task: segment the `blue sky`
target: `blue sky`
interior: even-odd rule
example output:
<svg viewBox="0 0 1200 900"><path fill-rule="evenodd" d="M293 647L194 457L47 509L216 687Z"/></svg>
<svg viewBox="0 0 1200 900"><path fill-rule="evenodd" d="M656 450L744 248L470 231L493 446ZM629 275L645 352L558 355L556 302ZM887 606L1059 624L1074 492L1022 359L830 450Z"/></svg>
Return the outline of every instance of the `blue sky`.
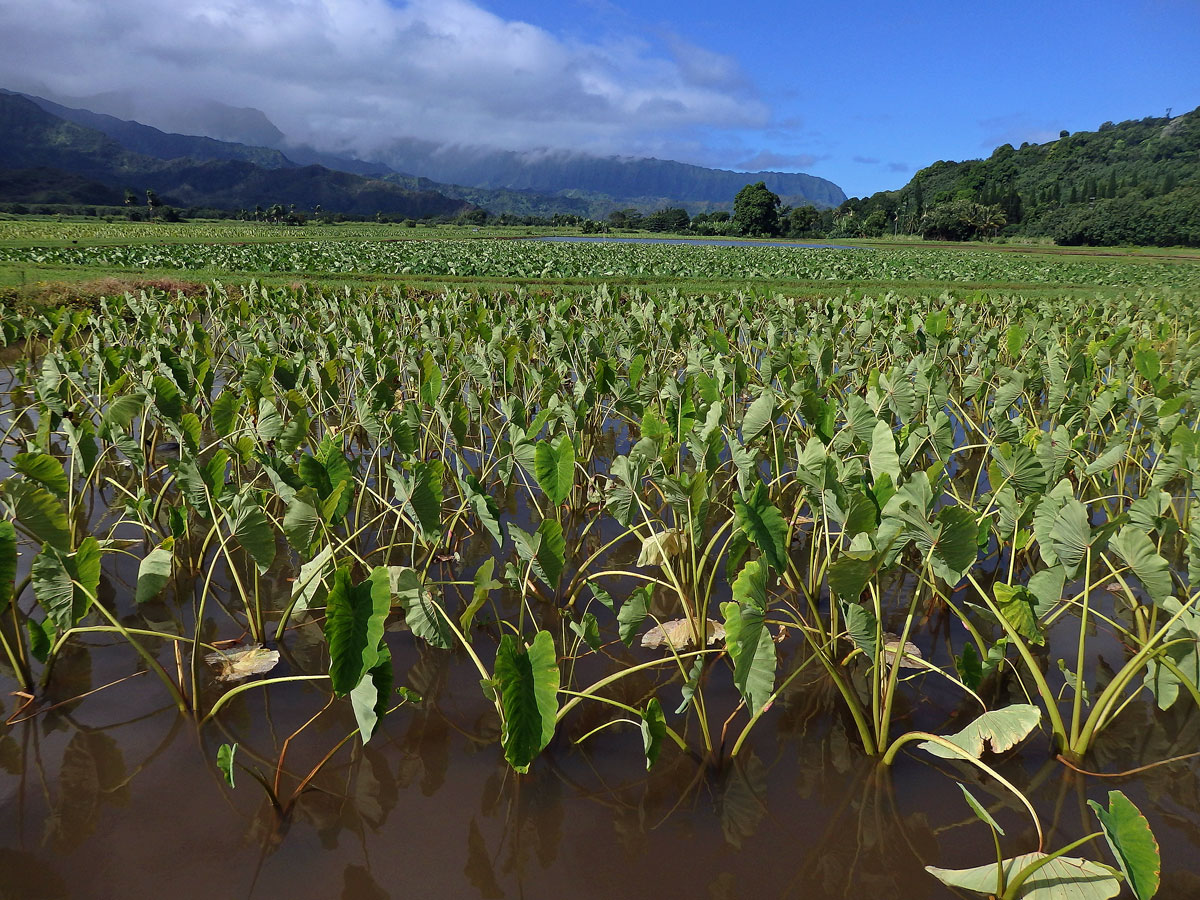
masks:
<svg viewBox="0 0 1200 900"><path fill-rule="evenodd" d="M262 110L291 140L367 158L386 158L387 147L399 138L537 152L549 149L668 158L727 168L803 171L831 179L852 196L901 187L916 169L938 160L986 157L999 143L1050 140L1061 130L1093 130L1105 121L1184 112L1200 106L1200 0L1061 2L798 3L635 0L171 0L6 0L0 4L0 85L69 101L176 129L187 100L206 100Z"/></svg>

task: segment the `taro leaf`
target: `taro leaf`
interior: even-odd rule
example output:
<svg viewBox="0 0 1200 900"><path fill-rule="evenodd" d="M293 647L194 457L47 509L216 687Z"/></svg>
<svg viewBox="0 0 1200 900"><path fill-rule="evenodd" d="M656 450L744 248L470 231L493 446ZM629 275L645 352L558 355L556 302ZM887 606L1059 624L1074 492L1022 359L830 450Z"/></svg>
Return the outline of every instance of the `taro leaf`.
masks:
<svg viewBox="0 0 1200 900"><path fill-rule="evenodd" d="M350 693L352 707L364 746L370 740L387 711L392 691L394 680L391 654L385 643L381 642L378 652L378 660L372 668L362 676L358 684Z"/></svg>
<svg viewBox="0 0 1200 900"><path fill-rule="evenodd" d="M996 583L993 588L996 605L1006 622L1019 634L1034 644L1041 645L1045 644L1045 638L1040 624L1034 610L1037 603L1037 597L1025 586L1014 586L1001 583Z"/></svg>
<svg viewBox="0 0 1200 900"><path fill-rule="evenodd" d="M165 419L177 421L182 413L182 398L178 387L169 379L162 375L155 375L151 380L154 404Z"/></svg>
<svg viewBox="0 0 1200 900"><path fill-rule="evenodd" d="M311 560L303 564L292 586L291 598L293 615L306 612L316 599L326 571L332 565L333 553L333 546L326 546Z"/></svg>
<svg viewBox="0 0 1200 900"><path fill-rule="evenodd" d="M857 601L876 570L877 562L873 551L848 551L842 553L829 568L828 578L830 587L836 596L848 601Z"/></svg>
<svg viewBox="0 0 1200 900"><path fill-rule="evenodd" d="M584 612L579 622L571 621L569 624L573 632L593 651L598 651L601 645L601 639L598 620L592 612ZM642 644L645 646L645 639Z"/></svg>
<svg viewBox="0 0 1200 900"><path fill-rule="evenodd" d="M533 561L533 571L552 591L556 591L565 563L566 543L560 523L552 519L545 519L540 524L536 532L540 539Z"/></svg>
<svg viewBox="0 0 1200 900"><path fill-rule="evenodd" d="M1105 865L1078 858L1064 857L1056 858L1039 869L1024 882L1020 889L1018 900L1060 900L1068 897L1072 900L1108 900L1120 894L1120 881L1115 870ZM947 886L992 895L997 885L997 864L993 863L975 868L956 870L925 866L927 871ZM1026 867L1045 858L1048 854L1035 852L1002 861L1006 882L1010 882Z"/></svg>
<svg viewBox="0 0 1200 900"><path fill-rule="evenodd" d="M978 651L973 643L967 642L963 647L961 655L954 657L955 667L962 682L972 691L977 690L983 679L983 673L981 660Z"/></svg>
<svg viewBox="0 0 1200 900"><path fill-rule="evenodd" d="M445 620L426 589L419 574L412 567L392 566L387 569L389 589L404 611L406 623L414 635L424 640L432 646L442 649L449 649L452 645L452 634Z"/></svg>
<svg viewBox="0 0 1200 900"><path fill-rule="evenodd" d="M704 668L704 657L697 656L687 677L681 688L681 705L674 711L678 715L682 715L691 704Z"/></svg>
<svg viewBox="0 0 1200 900"><path fill-rule="evenodd" d="M775 644L764 620L765 612L750 604L744 605L727 601L720 606L725 619L726 646L734 665L734 682L752 714L757 717L773 692L776 666Z"/></svg>
<svg viewBox="0 0 1200 900"><path fill-rule="evenodd" d="M622 605L617 615L620 639L629 647L648 613L650 602L650 589L646 586L642 586L635 589Z"/></svg>
<svg viewBox="0 0 1200 900"><path fill-rule="evenodd" d="M958 783L966 801L978 818L1001 836L1005 835L1004 831L991 815L976 799L963 784Z"/></svg>
<svg viewBox="0 0 1200 900"><path fill-rule="evenodd" d="M1040 555L1047 564L1053 567L1059 563L1053 548L1052 532L1055 520L1058 514L1068 502L1074 499L1074 487L1070 481L1063 479L1041 499L1034 512L1034 531L1038 542Z"/></svg>
<svg viewBox="0 0 1200 900"><path fill-rule="evenodd" d="M1084 476L1092 476L1112 469L1120 463L1126 456L1126 445L1124 441L1116 441L1104 450L1101 455L1091 462L1084 471Z"/></svg>
<svg viewBox="0 0 1200 900"><path fill-rule="evenodd" d="M135 602L141 604L157 596L171 579L174 557L173 552L174 538L169 537L143 558L139 564L135 594Z"/></svg>
<svg viewBox="0 0 1200 900"><path fill-rule="evenodd" d="M1109 545L1112 549L1133 572L1141 582L1147 593L1156 604L1160 604L1173 594L1173 582L1169 564L1157 551L1153 542L1144 532L1130 525L1125 525Z"/></svg>
<svg viewBox="0 0 1200 900"><path fill-rule="evenodd" d="M539 631L528 648L522 648L515 636L506 633L502 638L496 656L494 683L499 692L504 721L502 740L506 759L516 772L526 773L532 761L553 738L558 707L557 696L560 677L552 635L546 631Z"/></svg>
<svg viewBox="0 0 1200 900"><path fill-rule="evenodd" d="M1028 331L1019 324L1014 324L1009 327L1005 334L1005 346L1010 356L1014 361L1019 358L1028 337Z"/></svg>
<svg viewBox="0 0 1200 900"><path fill-rule="evenodd" d="M378 662L378 649L390 607L389 573L385 566L376 567L366 581L352 585L349 566L342 566L335 571L334 584L327 597L326 616L324 632L329 646L331 684L336 695L344 696L356 687L364 674Z"/></svg>
<svg viewBox="0 0 1200 900"><path fill-rule="evenodd" d="M256 430L261 441L268 442L276 440L282 432L284 424L283 419L275 404L270 398L261 397L258 404Z"/></svg>
<svg viewBox="0 0 1200 900"><path fill-rule="evenodd" d="M1041 570L1035 573L1028 579L1027 586L1030 592L1035 596L1034 611L1035 617L1040 620L1057 606L1061 600L1066 577L1063 567L1057 565L1047 569Z"/></svg>
<svg viewBox="0 0 1200 900"><path fill-rule="evenodd" d="M11 461L12 468L23 475L43 485L59 498L65 499L70 491L70 485L62 463L57 458L41 452L15 454Z"/></svg>
<svg viewBox="0 0 1200 900"><path fill-rule="evenodd" d="M238 743L231 744L222 744L218 750L216 758L216 763L218 768L231 788L235 787L234 766L234 759L238 747Z"/></svg>
<svg viewBox="0 0 1200 900"><path fill-rule="evenodd" d="M130 394L117 398L110 403L101 418L101 430L110 434L116 429L124 430L129 428L134 418L143 409L144 397L140 394Z"/></svg>
<svg viewBox="0 0 1200 900"><path fill-rule="evenodd" d="M762 559L756 559L748 563L739 573L732 586L733 599L740 604L747 604L765 612L769 603L766 594L768 570Z"/></svg>
<svg viewBox="0 0 1200 900"><path fill-rule="evenodd" d="M586 583L594 598L610 610L611 612L615 612L615 602L609 593L601 587L593 582Z"/></svg>
<svg viewBox="0 0 1200 900"><path fill-rule="evenodd" d="M11 600L16 576L18 555L16 531L12 522L5 520L0 520L0 613L6 611Z"/></svg>
<svg viewBox="0 0 1200 900"><path fill-rule="evenodd" d="M211 419L213 427L217 434L225 439L234 434L235 428L238 399L234 392L230 390L224 390L212 404L211 411Z"/></svg>
<svg viewBox="0 0 1200 900"><path fill-rule="evenodd" d="M276 550L275 534L269 520L261 507L246 496L236 498L232 508L233 512L232 530L235 540L253 559L260 573L265 573L270 567L275 558Z"/></svg>
<svg viewBox="0 0 1200 900"><path fill-rule="evenodd" d="M503 545L504 539L499 520L500 511L496 500L488 494L480 481L474 475L470 475L465 481L460 480L461 491L467 498L483 526L491 536L498 547Z"/></svg>
<svg viewBox="0 0 1200 900"><path fill-rule="evenodd" d="M279 663L280 655L278 650L264 649L260 643L252 643L206 654L205 663L218 669L217 680L224 682L240 681L253 675L262 674L271 670Z"/></svg>
<svg viewBox="0 0 1200 900"><path fill-rule="evenodd" d="M71 628L82 619L96 596L100 574L100 548L96 538L88 536L74 554L66 554L47 544L33 561L31 572L34 593L47 616L61 631Z"/></svg>
<svg viewBox="0 0 1200 900"><path fill-rule="evenodd" d="M933 545L931 566L935 574L952 586L958 583L975 562L978 554L978 527L973 513L964 507L952 506L941 509L935 519L940 531Z"/></svg>
<svg viewBox="0 0 1200 900"><path fill-rule="evenodd" d="M675 530L656 532L643 539L640 555L635 565L639 568L649 566L664 566L667 561L681 552L684 546L683 532Z"/></svg>
<svg viewBox="0 0 1200 900"><path fill-rule="evenodd" d="M666 725L665 718L661 705L656 697L652 697L648 702L645 710L639 711L642 736L647 770L651 769L657 760L663 739L666 735Z"/></svg>
<svg viewBox="0 0 1200 900"><path fill-rule="evenodd" d="M876 657L877 620L872 612L866 608L856 603L841 603L841 608L847 632L854 645L864 653L868 659L874 662Z"/></svg>
<svg viewBox="0 0 1200 900"><path fill-rule="evenodd" d="M966 755L976 759L980 759L988 743L993 753L1002 753L1010 749L1026 737L1040 723L1041 713L1038 707L1026 704L1015 704L1001 709L985 712L964 729L952 735L948 735L943 738L961 748ZM925 741L918 746L935 756L952 759L957 755L933 741Z"/></svg>
<svg viewBox="0 0 1200 900"><path fill-rule="evenodd" d="M413 476L411 486L411 494L406 498L411 506L418 520L422 534L429 541L437 540L441 533L441 507L443 500L443 477L444 467L441 460L413 463Z"/></svg>
<svg viewBox="0 0 1200 900"><path fill-rule="evenodd" d="M788 563L786 548L787 526L780 511L770 502L765 484L759 480L747 498L737 493L734 497L736 525L758 548L771 566L781 573L786 572Z"/></svg>
<svg viewBox="0 0 1200 900"><path fill-rule="evenodd" d="M0 486L15 519L20 522L37 540L65 553L70 549L71 531L65 510L59 500L45 488L23 480L10 479Z"/></svg>
<svg viewBox="0 0 1200 900"><path fill-rule="evenodd" d="M993 464L989 467L989 476L994 490L1006 485L1013 487L1018 494L1027 495L1043 492L1046 486L1046 473L1041 463L1033 451L1021 444L1013 446L1005 442L992 449Z"/></svg>
<svg viewBox="0 0 1200 900"><path fill-rule="evenodd" d="M479 567L474 574L472 599L460 617L459 622L461 630L465 633L469 632L476 614L486 601L492 591L502 587L501 583L493 578L495 562L494 557L488 557Z"/></svg>
<svg viewBox="0 0 1200 900"><path fill-rule="evenodd" d="M1066 688L1070 687L1072 691L1081 693L1081 701L1086 706L1090 706L1089 692L1087 690L1086 682L1074 673L1066 664L1065 659L1059 658L1057 662L1058 667L1064 678Z"/></svg>
<svg viewBox="0 0 1200 900"><path fill-rule="evenodd" d="M1091 546L1093 538L1086 508L1083 503L1073 498L1066 502L1056 516L1050 534L1054 554L1070 575L1074 574L1084 559L1088 548Z"/></svg>
<svg viewBox="0 0 1200 900"><path fill-rule="evenodd" d="M52 646L52 642L55 635L54 623L47 618L40 623L30 618L26 618L26 624L30 639L30 651L34 658L44 664L48 659Z"/></svg>
<svg viewBox="0 0 1200 900"><path fill-rule="evenodd" d="M534 473L538 484L554 506L562 505L569 496L573 485L575 461L574 446L570 438L565 434L560 434L553 442L541 441L535 447Z"/></svg>
<svg viewBox="0 0 1200 900"><path fill-rule="evenodd" d="M1097 815L1108 843L1137 900L1150 900L1156 893L1160 885L1161 862L1158 844L1147 821L1135 805L1120 791L1113 790L1108 793L1109 805L1107 811L1094 800L1089 800L1089 805Z"/></svg>
<svg viewBox="0 0 1200 900"><path fill-rule="evenodd" d="M683 649L694 642L695 636L690 620L681 618L668 621L658 625L646 632L641 641L641 646L652 649L664 645L676 650ZM706 619L707 644L711 645L725 637L724 625L712 619Z"/></svg>
<svg viewBox="0 0 1200 900"><path fill-rule="evenodd" d="M872 432L871 445L868 459L872 476L876 482L885 474L889 476L893 484L899 484L901 480L901 468L894 435L889 423L881 420L876 423Z"/></svg>
<svg viewBox="0 0 1200 900"><path fill-rule="evenodd" d="M765 388L758 398L751 403L746 412L741 424L741 439L743 447L748 445L766 429L772 423L776 398L773 390Z"/></svg>
<svg viewBox="0 0 1200 900"><path fill-rule="evenodd" d="M286 509L281 528L290 546L302 553L307 553L313 542L321 522L320 502L313 488L306 486L294 494Z"/></svg>

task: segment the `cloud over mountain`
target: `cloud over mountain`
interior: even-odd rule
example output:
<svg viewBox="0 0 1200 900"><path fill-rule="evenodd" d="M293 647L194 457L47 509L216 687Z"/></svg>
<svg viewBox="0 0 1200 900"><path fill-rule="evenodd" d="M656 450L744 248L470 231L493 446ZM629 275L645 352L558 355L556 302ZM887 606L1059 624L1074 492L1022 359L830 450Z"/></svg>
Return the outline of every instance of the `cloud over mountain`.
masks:
<svg viewBox="0 0 1200 900"><path fill-rule="evenodd" d="M230 105L261 108L294 141L366 153L398 136L517 149L561 147L604 153L652 154L702 142L704 135L763 127L770 114L733 58L678 41L653 42L632 34L570 39L524 22L505 19L468 0L202 0L107 0L14 0L0 6L0 84L69 98L136 97L140 115L154 125L184 98L211 98Z"/></svg>

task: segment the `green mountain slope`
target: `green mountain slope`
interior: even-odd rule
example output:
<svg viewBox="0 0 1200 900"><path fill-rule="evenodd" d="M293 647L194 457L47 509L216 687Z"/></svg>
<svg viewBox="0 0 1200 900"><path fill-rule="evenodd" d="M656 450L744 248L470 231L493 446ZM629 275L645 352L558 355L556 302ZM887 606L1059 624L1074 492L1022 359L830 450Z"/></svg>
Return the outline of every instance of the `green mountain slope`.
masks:
<svg viewBox="0 0 1200 900"><path fill-rule="evenodd" d="M8 170L11 193L0 192L0 201L29 201L29 170L57 170L112 189L155 190L165 204L231 209L293 204L303 211L320 205L327 211L369 216L377 212L404 217L454 216L471 206L431 190L413 191L387 182L316 166L297 166L284 159L286 166L265 167L247 158L211 158L198 161L189 157L165 159L132 151L104 133L55 116L22 96L0 93L0 170ZM73 191L77 202L88 202ZM164 139L187 137L162 134Z"/></svg>
<svg viewBox="0 0 1200 900"><path fill-rule="evenodd" d="M840 207L836 218L843 233L898 230L937 238L964 239L994 232L1030 237L1051 236L1059 244L1131 244L1200 246L1200 113L1199 109L1173 118L1158 117L1104 124L1095 132L1062 133L1058 139L1043 144L1001 145L986 159L958 162L940 161L919 171L903 189L848 201Z"/></svg>

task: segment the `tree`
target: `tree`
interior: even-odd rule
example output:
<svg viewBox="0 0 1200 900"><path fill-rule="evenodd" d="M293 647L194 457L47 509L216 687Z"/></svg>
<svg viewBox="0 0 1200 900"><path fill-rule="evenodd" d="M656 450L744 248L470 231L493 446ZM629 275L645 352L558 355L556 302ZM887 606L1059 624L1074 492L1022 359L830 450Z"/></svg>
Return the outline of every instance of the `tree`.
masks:
<svg viewBox="0 0 1200 900"><path fill-rule="evenodd" d="M747 235L757 235L774 236L779 233L779 211L781 202L780 197L768 189L763 181L744 186L735 197L733 219L740 232Z"/></svg>
<svg viewBox="0 0 1200 900"><path fill-rule="evenodd" d="M147 205L150 212L150 217L153 218L155 210L162 204L159 197L155 191L151 189L147 189L146 194Z"/></svg>

